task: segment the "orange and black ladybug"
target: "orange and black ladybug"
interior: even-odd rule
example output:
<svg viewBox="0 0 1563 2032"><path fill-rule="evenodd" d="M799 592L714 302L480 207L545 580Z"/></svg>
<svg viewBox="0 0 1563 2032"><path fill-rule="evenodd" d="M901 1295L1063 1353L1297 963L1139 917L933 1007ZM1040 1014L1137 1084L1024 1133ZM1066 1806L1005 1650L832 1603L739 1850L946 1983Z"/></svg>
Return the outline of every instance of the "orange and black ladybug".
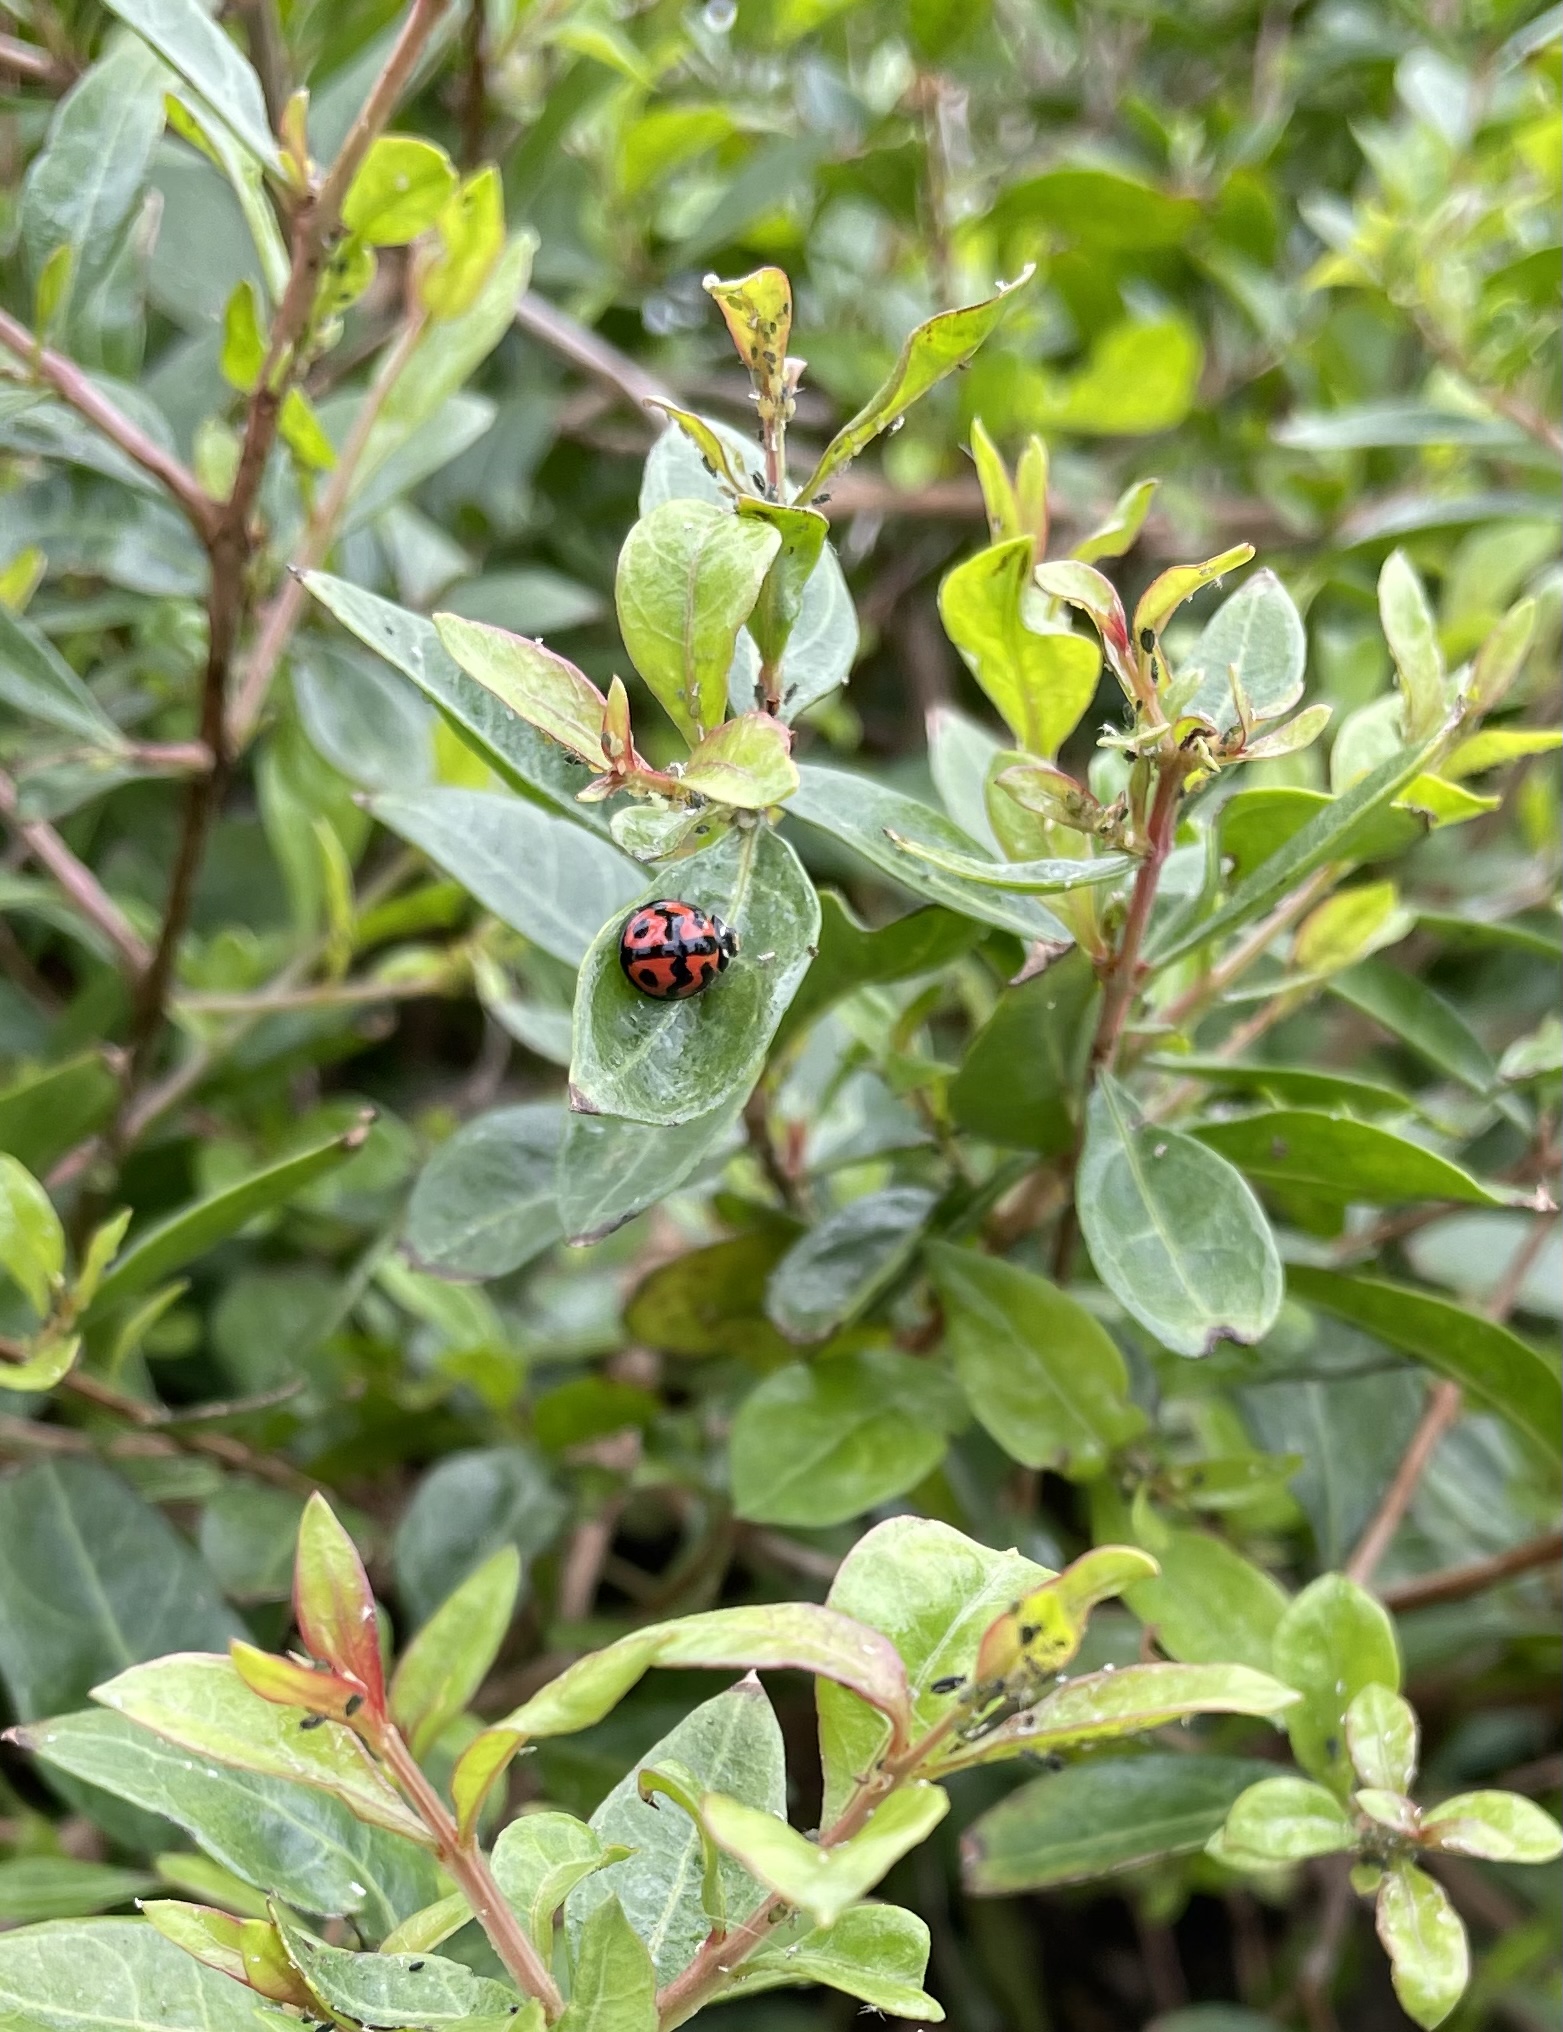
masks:
<svg viewBox="0 0 1563 2032"><path fill-rule="evenodd" d="M619 953L621 967L632 987L659 1001L686 999L703 992L738 952L738 935L718 917L681 900L661 900L640 905L627 919L621 931Z"/></svg>

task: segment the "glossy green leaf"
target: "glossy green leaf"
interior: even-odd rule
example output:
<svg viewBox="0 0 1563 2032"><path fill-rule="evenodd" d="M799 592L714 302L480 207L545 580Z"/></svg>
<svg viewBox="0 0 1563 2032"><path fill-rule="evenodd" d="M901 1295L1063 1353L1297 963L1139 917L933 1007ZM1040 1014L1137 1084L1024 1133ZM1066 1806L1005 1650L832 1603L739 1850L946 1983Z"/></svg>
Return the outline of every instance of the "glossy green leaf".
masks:
<svg viewBox="0 0 1563 2032"><path fill-rule="evenodd" d="M779 1020L808 965L819 924L818 900L793 851L768 828L755 833L729 834L690 862L678 889L683 899L720 915L741 934L741 952L706 992L682 1001L658 1001L630 986L619 963L619 923L604 927L583 961L577 993L571 1073L572 1103L580 1110L664 1125L683 1124L743 1098L757 1079Z"/></svg>
<svg viewBox="0 0 1563 2032"><path fill-rule="evenodd" d="M1224 805L1219 815L1219 839L1222 856L1231 860L1234 879L1245 882L1258 866L1286 845L1311 820L1328 810L1332 800L1326 792L1280 785L1238 790ZM1353 858L1368 862L1396 857L1425 837L1427 826L1422 819L1399 805L1381 806L1352 843Z"/></svg>
<svg viewBox="0 0 1563 2032"><path fill-rule="evenodd" d="M821 917L816 956L784 1017L777 1037L783 1044L833 1004L861 988L934 973L963 954L981 935L979 924L967 917L935 906L924 906L874 929L863 925L840 896L830 889L819 892Z"/></svg>
<svg viewBox="0 0 1563 2032"><path fill-rule="evenodd" d="M1127 1094L1110 1078L1101 1080L1092 1095L1076 1191L1081 1228L1098 1274L1130 1314L1176 1354L1205 1355L1222 1339L1256 1342L1275 1322L1283 1294L1283 1276L1275 1242L1258 1201L1239 1173L1221 1157L1178 1132L1135 1123Z"/></svg>
<svg viewBox="0 0 1563 2032"><path fill-rule="evenodd" d="M791 758L791 739L787 728L765 714L753 713L727 720L703 736L685 766L682 779L686 787L719 804L757 811L787 799L798 786L798 772Z"/></svg>
<svg viewBox="0 0 1563 2032"><path fill-rule="evenodd" d="M1506 1863L1542 1864L1555 1860L1563 1850L1563 1831L1550 1813L1520 1794L1495 1789L1457 1794L1424 1813L1422 1825L1425 1835L1439 1850Z"/></svg>
<svg viewBox="0 0 1563 2032"><path fill-rule="evenodd" d="M1346 1732L1346 1712L1365 1687L1376 1684L1397 1692L1400 1681L1400 1661L1392 1621L1377 1600L1344 1575L1325 1574L1305 1588L1288 1607L1275 1632L1273 1662L1275 1673L1304 1696L1286 1719L1294 1753L1302 1768L1344 1796L1353 1779Z"/></svg>
<svg viewBox="0 0 1563 2032"><path fill-rule="evenodd" d="M850 1907L832 1926L785 1934L747 1958L737 1971L730 1995L745 1996L776 1987L816 1983L841 1991L884 2015L916 2022L942 2022L944 2009L922 1989L929 1953L929 1931L919 1916L900 1908L871 1902Z"/></svg>
<svg viewBox="0 0 1563 2032"><path fill-rule="evenodd" d="M1143 321L1131 318L1113 324L1093 337L1084 364L1072 374L1042 379L1034 400L1026 405L1026 420L1040 428L1106 436L1134 436L1169 430L1184 421L1195 401L1204 354L1198 332L1186 318L1176 314Z"/></svg>
<svg viewBox="0 0 1563 2032"><path fill-rule="evenodd" d="M65 1254L65 1231L46 1192L30 1172L9 1153L0 1153L0 1263L41 1318L50 1314L55 1284L63 1277Z"/></svg>
<svg viewBox="0 0 1563 2032"><path fill-rule="evenodd" d="M847 682L859 649L859 627L854 601L835 550L827 543L803 588L799 609L780 659L778 718L788 724ZM759 680L761 659L749 627L740 632L728 686L729 701L734 712L748 711L765 703ZM780 557L765 580L767 587L779 566ZM757 615L768 594L763 586Z"/></svg>
<svg viewBox="0 0 1563 2032"><path fill-rule="evenodd" d="M1329 991L1383 1027L1434 1068L1480 1094L1490 1094L1498 1083L1498 1069L1490 1054L1457 1009L1424 980L1385 958L1368 959L1331 979Z"/></svg>
<svg viewBox="0 0 1563 2032"><path fill-rule="evenodd" d="M333 1137L270 1164L238 1182L194 1202L136 1236L100 1284L93 1310L95 1316L156 1284L235 1233L260 1214L287 1203L343 1165L362 1148L368 1133L368 1124L361 1122Z"/></svg>
<svg viewBox="0 0 1563 2032"><path fill-rule="evenodd" d="M508 2013L516 2003L516 1993L506 1985L469 1971L462 1963L432 1954L415 1955L353 1952L316 1939L279 1906L272 1913L289 1959L321 2002L345 2017L381 2028L458 2026L475 2015Z"/></svg>
<svg viewBox="0 0 1563 2032"><path fill-rule="evenodd" d="M1133 635L1138 642L1147 629L1157 634L1184 603L1207 585L1218 582L1224 574L1240 567L1254 555L1252 544L1239 544L1198 564L1168 567L1154 579L1136 606L1133 619Z"/></svg>
<svg viewBox="0 0 1563 2032"><path fill-rule="evenodd" d="M939 314L910 332L886 381L855 416L835 434L795 499L799 506L813 501L833 473L850 461L935 384L970 359L1002 319L1009 297L1024 287L1032 274L1029 268L1013 283L1001 286L994 296L979 304Z"/></svg>
<svg viewBox="0 0 1563 2032"><path fill-rule="evenodd" d="M766 664L779 664L802 610L806 588L822 554L830 524L817 510L782 505L749 496L738 501L738 514L754 519L776 530L781 542L748 620L748 628Z"/></svg>
<svg viewBox="0 0 1563 2032"><path fill-rule="evenodd" d="M1268 1574L1224 1540L1198 1529L1174 1527L1157 1536L1156 1553L1161 1576L1138 1583L1126 1596L1133 1611L1147 1627L1156 1629L1158 1643L1172 1658L1192 1662L1241 1661L1251 1669L1266 1670L1271 1664L1273 1636L1287 1605L1286 1593Z"/></svg>
<svg viewBox="0 0 1563 2032"><path fill-rule="evenodd" d="M0 1935L0 2021L33 2032L97 2032L107 2021L119 2032L253 2032L254 1993L193 1959L138 1918L64 1919Z"/></svg>
<svg viewBox="0 0 1563 2032"><path fill-rule="evenodd" d="M847 1203L802 1235L773 1268L767 1285L766 1311L773 1324L793 1342L821 1341L864 1310L889 1286L909 1261L935 1202L935 1194L921 1187L893 1186Z"/></svg>
<svg viewBox="0 0 1563 2032"><path fill-rule="evenodd" d="M499 1832L490 1861L494 1877L504 1897L546 1959L552 1960L556 1918L572 1890L584 1879L622 1857L622 1851L606 1847L592 1827L568 1814L543 1810L520 1815Z"/></svg>
<svg viewBox="0 0 1563 2032"><path fill-rule="evenodd" d="M1408 1860L1392 1864L1379 1891L1376 1909L1376 1931L1391 1961L1396 1996L1409 2017L1418 2025L1429 2029L1443 2022L1463 1995L1470 1977L1469 1950L1464 1926L1442 1887Z"/></svg>
<svg viewBox="0 0 1563 2032"><path fill-rule="evenodd" d="M1433 617L1420 581L1404 551L1396 549L1385 561L1379 577L1378 594L1381 623L1396 667L1404 708L1406 734L1412 741L1424 739L1441 727L1448 709L1443 658Z"/></svg>
<svg viewBox="0 0 1563 2032"><path fill-rule="evenodd" d="M46 1767L174 1823L195 1839L205 1854L248 1884L313 1914L350 1916L371 1938L379 1938L436 1895L437 1877L433 1856L398 1836L364 1823L333 1795L304 1786L192 1757L184 1749L108 1710L93 1709L31 1724L17 1738Z"/></svg>
<svg viewBox="0 0 1563 2032"><path fill-rule="evenodd" d="M281 159L270 129L259 79L236 45L195 0L112 0L110 11L148 43L197 93L258 162L275 174L282 175Z"/></svg>
<svg viewBox="0 0 1563 2032"><path fill-rule="evenodd" d="M1420 772L1434 745L1426 741L1390 757L1320 809L1251 872L1210 917L1189 923L1179 918L1160 939L1153 930L1147 944L1147 959L1159 967L1263 914L1317 868L1331 862L1358 859L1373 822Z"/></svg>
<svg viewBox="0 0 1563 2032"><path fill-rule="evenodd" d="M891 843L889 832L942 853L981 858L974 843L939 812L865 776L810 762L800 767L800 788L789 804L789 813L847 847L901 887L971 918L1029 939L1069 940L1064 926L1043 905L1025 898L1013 898L950 874Z"/></svg>
<svg viewBox="0 0 1563 2032"><path fill-rule="evenodd" d="M1419 1727L1415 1711L1400 1695L1381 1683L1368 1684L1353 1698L1345 1713L1347 1745L1352 1765L1362 1784L1394 1793L1409 1794L1417 1772Z"/></svg>
<svg viewBox="0 0 1563 2032"><path fill-rule="evenodd" d="M14 1857L0 1862L0 1924L8 1928L58 1919L86 1916L114 1907L131 1904L153 1888L155 1879L144 1873L110 1864L66 1856L36 1855Z"/></svg>
<svg viewBox="0 0 1563 2032"><path fill-rule="evenodd" d="M226 1657L185 1651L135 1665L93 1689L93 1697L117 1713L193 1753L261 1776L320 1788L369 1824L427 1845L431 1838L382 1776L351 1732L333 1722L301 1732L302 1709L282 1707L251 1692Z"/></svg>
<svg viewBox="0 0 1563 2032"><path fill-rule="evenodd" d="M937 1369L887 1348L831 1356L813 1365L792 1364L768 1377L741 1404L730 1437L730 1473L736 1511L751 1522L812 1527L841 1522L912 1488L937 1466L962 1415L957 1391L949 1379Z"/></svg>
<svg viewBox="0 0 1563 2032"><path fill-rule="evenodd" d="M538 1454L514 1443L449 1452L426 1472L398 1523L392 1546L398 1593L417 1621L426 1621L467 1577L509 1544L527 1565L549 1545L566 1517L567 1505Z"/></svg>
<svg viewBox="0 0 1563 2032"><path fill-rule="evenodd" d="M362 161L344 200L342 218L346 229L375 246L403 246L433 225L456 187L457 175L444 151L428 141L409 135L381 135L375 140Z"/></svg>
<svg viewBox="0 0 1563 2032"><path fill-rule="evenodd" d="M668 501L635 524L621 552L616 581L616 601L622 637L638 671L691 747L723 720L727 705L727 681L739 630L750 616L782 541L777 531L764 523L695 501Z"/></svg>
<svg viewBox="0 0 1563 2032"><path fill-rule="evenodd" d="M1218 1852L1221 1859L1272 1867L1322 1855L1352 1851L1356 1845L1356 1830L1352 1818L1330 1790L1305 1779L1279 1775L1251 1786L1236 1799L1223 1829Z"/></svg>
<svg viewBox="0 0 1563 2032"><path fill-rule="evenodd" d="M1350 1275L1299 1263L1288 1272L1292 1295L1332 1316L1346 1320L1456 1382L1474 1399L1502 1415L1556 1459L1563 1422L1563 1389L1554 1364L1508 1328L1431 1293L1383 1279Z"/></svg>
<svg viewBox="0 0 1563 2032"><path fill-rule="evenodd" d="M943 1307L949 1348L957 1376L979 1421L1010 1456L1030 1468L1050 1468L1075 1480L1098 1474L1113 1451L1143 1428L1144 1416L1129 1400L1127 1371L1120 1352L1100 1324L1068 1294L1037 1274L974 1251L933 1243L928 1252L931 1274Z"/></svg>
<svg viewBox="0 0 1563 2032"><path fill-rule="evenodd" d="M390 1687L390 1713L408 1739L415 1758L423 1755L476 1695L502 1646L513 1615L522 1575L520 1555L514 1544L503 1544L464 1580L420 1629L398 1662Z"/></svg>
<svg viewBox="0 0 1563 2032"><path fill-rule="evenodd" d="M1218 1152L1253 1180L1278 1186L1295 1187L1357 1203L1388 1204L1424 1199L1446 1199L1474 1205L1499 1206L1529 1203L1529 1196L1518 1190L1485 1183L1434 1151L1377 1125L1306 1108L1277 1108L1235 1119L1202 1125L1194 1132L1205 1146Z"/></svg>
<svg viewBox="0 0 1563 2032"><path fill-rule="evenodd" d="M616 1900L610 1899L599 1906L581 1932L576 1949L571 1998L559 2022L560 2032L657 2032L656 1975L647 1947L635 1932Z"/></svg>
<svg viewBox="0 0 1563 2032"><path fill-rule="evenodd" d="M1087 1761L1030 1782L978 1817L963 1841L963 1876L971 1893L993 1896L1086 1881L1200 1849L1219 1828L1235 1800L1266 1768L1252 1760L1203 1753L1193 1757L1153 1751L1147 1755Z"/></svg>
<svg viewBox="0 0 1563 2032"><path fill-rule="evenodd" d="M24 1359L14 1362L8 1358L0 1371L0 1391L27 1392L52 1390L72 1369L80 1349L80 1336L47 1331L25 1345L27 1351Z"/></svg>
<svg viewBox="0 0 1563 2032"><path fill-rule="evenodd" d="M949 1809L949 1796L938 1786L922 1782L902 1785L873 1810L860 1830L832 1848L823 1848L794 1831L784 1819L719 1794L709 1794L704 1802L705 1821L715 1840L773 1892L823 1926L830 1926L848 1907L866 1894L902 1855L925 1840Z"/></svg>
<svg viewBox="0 0 1563 2032"><path fill-rule="evenodd" d="M35 1174L42 1174L61 1155L102 1124L118 1097L118 1084L100 1052L93 1049L37 1071L24 1071L0 1090L0 1147Z"/></svg>
<svg viewBox="0 0 1563 2032"><path fill-rule="evenodd" d="M603 744L604 695L574 666L536 642L445 612L435 616L435 628L445 649L463 670L509 708L594 769L605 769L609 763Z"/></svg>
<svg viewBox="0 0 1563 2032"><path fill-rule="evenodd" d="M1073 1148L1100 992L1094 970L1083 952L1067 953L1035 977L1003 991L990 1017L971 1044L948 1094L952 1117L962 1129L1002 1147L1034 1150L1046 1157L1060 1156Z"/></svg>
<svg viewBox="0 0 1563 2032"><path fill-rule="evenodd" d="M691 1181L707 1163L716 1165L735 1138L742 1101L735 1101L695 1116L676 1126L649 1125L618 1117L572 1114L568 1117L556 1164L555 1191L559 1217L565 1237L574 1242L596 1241Z"/></svg>
<svg viewBox="0 0 1563 2032"><path fill-rule="evenodd" d="M566 1930L577 1953L585 1928L604 1903L616 1898L634 1931L650 1952L659 1985L671 1981L688 1965L711 1929L702 1887L702 1835L686 1808L663 1795L648 1801L637 1788L641 1772L680 1766L702 1792L720 1792L769 1817L785 1814L786 1774L781 1732L768 1698L752 1677L696 1707L645 1753L593 1813L590 1825L601 1843L631 1853L579 1884L566 1907ZM719 1867L721 1896L734 1924L761 1905L765 1889L740 1863L725 1857Z"/></svg>
<svg viewBox="0 0 1563 2032"><path fill-rule="evenodd" d="M555 1194L555 1173L565 1126L565 1113L555 1102L531 1102L477 1116L437 1150L421 1173L408 1206L405 1246L419 1267L450 1278L490 1279L512 1273L563 1237Z"/></svg>
<svg viewBox="0 0 1563 2032"><path fill-rule="evenodd" d="M1146 1061L1158 1070L1237 1092L1263 1094L1277 1101L1305 1107L1341 1107L1361 1113L1382 1112L1403 1113L1410 1105L1408 1096L1391 1085L1346 1072L1297 1064L1224 1057L1218 1054L1165 1053Z"/></svg>
<svg viewBox="0 0 1563 2032"><path fill-rule="evenodd" d="M1204 717L1223 733L1240 723L1234 675L1249 719L1258 724L1279 719L1302 695L1306 646L1302 621L1288 592L1271 571L1261 569L1213 614L1178 671L1182 714ZM1183 698L1181 687L1194 679L1193 693Z"/></svg>
<svg viewBox="0 0 1563 2032"><path fill-rule="evenodd" d="M1000 863L981 856L960 853L900 836L892 829L887 829L887 836L895 848L957 879L1020 894L1048 895L1114 882L1135 868L1134 860L1124 855L1103 855L1092 859L1058 858Z"/></svg>
<svg viewBox="0 0 1563 2032"><path fill-rule="evenodd" d="M1050 758L1074 729L1093 699L1101 666L1099 647L1087 638L1059 628L1043 633L1026 626L1022 599L1029 587L1034 555L1033 539L1026 535L994 545L956 567L942 582L938 598L944 629L1023 749Z"/></svg>
<svg viewBox="0 0 1563 2032"><path fill-rule="evenodd" d="M0 699L21 713L93 747L115 751L124 748L125 737L81 679L42 632L0 603Z"/></svg>
<svg viewBox="0 0 1563 2032"><path fill-rule="evenodd" d="M931 1768L992 1761L1022 1753L1039 1757L1087 1747L1145 1732L1206 1713L1245 1715L1273 1720L1283 1718L1298 1696L1268 1673L1240 1663L1157 1663L1124 1666L1064 1680L1035 1706L1006 1722L968 1748L948 1751Z"/></svg>

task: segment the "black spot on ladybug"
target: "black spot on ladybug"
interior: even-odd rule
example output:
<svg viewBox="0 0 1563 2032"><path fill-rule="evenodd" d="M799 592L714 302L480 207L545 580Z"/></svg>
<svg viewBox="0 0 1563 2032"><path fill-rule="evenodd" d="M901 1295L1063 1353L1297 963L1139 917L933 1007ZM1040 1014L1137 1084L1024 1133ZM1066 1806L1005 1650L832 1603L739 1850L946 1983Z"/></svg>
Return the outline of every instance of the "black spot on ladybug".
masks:
<svg viewBox="0 0 1563 2032"><path fill-rule="evenodd" d="M682 1000L703 992L738 952L738 937L721 919L694 905L671 898L644 905L627 920L620 933L620 965L630 986L656 1000Z"/></svg>

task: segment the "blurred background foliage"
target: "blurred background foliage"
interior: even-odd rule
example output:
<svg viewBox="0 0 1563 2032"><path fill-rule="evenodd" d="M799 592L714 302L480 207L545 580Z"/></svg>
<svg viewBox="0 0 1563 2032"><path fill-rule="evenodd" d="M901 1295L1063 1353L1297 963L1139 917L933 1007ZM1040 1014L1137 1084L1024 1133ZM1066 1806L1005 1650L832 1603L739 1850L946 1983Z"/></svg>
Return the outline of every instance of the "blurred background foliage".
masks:
<svg viewBox="0 0 1563 2032"><path fill-rule="evenodd" d="M986 349L835 488L830 512L861 620L852 682L805 715L799 753L842 759L924 796L958 783L961 728L992 715L938 626L938 580L983 539L982 502L965 447L975 418L1012 454L1030 431L1049 440L1055 552L1082 537L1141 476L1163 483L1121 579L1131 594L1165 563L1251 540L1306 614L1313 697L1369 714L1391 683L1374 586L1396 544L1424 573L1452 664L1525 592L1541 607L1514 724L1554 718L1558 628L1560 10L1462 0L713 0L624 5L476 0L445 15L397 124L502 173L506 216L538 239L512 330L356 498L332 569L391 598L546 637L600 682L630 671L613 624L613 577L661 396L748 430L748 387L700 280L777 262L792 276L806 377L792 436L802 460L876 387L912 324L1036 263L1038 276ZM1078 1487L1014 1468L976 1427L939 1439L907 1486L905 1438L875 1430L783 1529L734 1514L745 1397L795 1353L764 1311L765 1277L799 1229L760 1160L777 1147L814 1172L819 1211L928 1168L952 1134L944 1088L1016 957L991 937L920 991L869 985L795 1023L764 1137L659 1208L586 1248L521 1196L479 1282L450 1282L399 1246L458 1124L558 1097L571 970L513 935L370 818L363 794L492 782L484 761L342 634L307 628L210 837L178 966L180 1049L205 1048L180 1103L73 1177L75 1232L124 1203L143 1226L375 1116L355 1155L194 1258L88 1360L85 1392L8 1398L1 1425L0 1675L21 1718L75 1706L106 1671L234 1620L279 1643L302 1488L332 1488L409 1628L498 1544L519 1547L529 1587L482 1712L500 1713L565 1654L642 1619L739 1599L818 1594L865 1519L906 1504L1055 1564L1090 1534ZM29 716L28 665L0 614L0 737L13 845L0 869L0 1142L45 1177L110 1121L130 1011L112 951L25 852L28 822L54 825L144 939L155 937L181 808L162 747L191 742L205 637L201 555L175 512L14 365L0 389L0 595L86 680L124 748ZM58 304L30 237L27 176L63 94L112 32L92 0L18 0L0 47L4 304L98 373L207 480L234 459L236 401L223 364L235 288L269 280L239 197L128 75L107 87L124 127L109 150L96 107L73 174L102 174L95 236ZM1321 2005L1321 1953L1343 2025L1400 2023L1382 1963L1300 1870L1255 1894L1201 1856L1090 1889L1004 1899L968 1895L948 1830L889 1886L933 1927L933 1987L961 2032L1136 2026L1239 2032ZM1290 1308L1261 1350L1224 1350L1194 1371L1123 1335L1139 1395L1159 1395L1157 1443L1097 1495L1193 1552L1188 1598L1217 1587L1200 1530L1291 1583L1345 1559L1418 1423L1419 1375L1379 1342ZM1453 1063L1470 1035L1540 1102L1539 1175L1556 1162L1559 779L1545 757L1504 779L1500 804L1423 840L1398 872L1418 919L1396 958L1460 1010L1458 1037L1391 1034L1345 994L1310 1001L1274 1037L1275 1056L1406 1087L1494 1173L1529 1147ZM1523 1544L1555 1524L1555 1485L1497 1420L1472 1414L1443 1435L1380 1574L1411 1608L1401 1626L1433 1783L1558 1792L1556 1591L1548 1577L1418 1608L1416 1578ZM115 1906L151 1880L155 1847L131 1816L8 1755L0 1788L0 1922ZM311 149L330 155L395 32L386 0L235 0L223 12L277 109L307 82ZM1480 1954L1460 2026L1557 2023L1556 1885L1550 1873L1455 1870ZM518 1782L584 1812L701 1692L664 1677L587 1735L545 1748ZM1479 1209L1383 1238L1392 1266L1479 1306L1500 1290L1528 1217ZM335 439L400 311L404 258L392 248L309 381L318 426ZM1538 1341L1562 1311L1556 1227L1506 1300ZM838 1999L730 2007L755 2032L850 2019ZM887 892L810 834L808 867L881 919ZM313 486L303 452L265 496L279 557ZM1092 1629L1097 1663L1136 1656L1141 1624L1111 1610ZM261 1010L245 999L324 955L322 988ZM1247 779L1327 788L1318 749ZM678 751L633 679L639 737L654 762ZM1011 1781L974 1774L952 1820L957 1830ZM1219 1503L1197 1493L1201 1463L1248 1461ZM766 1470L764 1409L750 1414L750 1474ZM1065 760L1084 765L1108 687ZM363 994L345 979L361 954L381 969ZM1007 1105L1004 1067L975 1120Z"/></svg>

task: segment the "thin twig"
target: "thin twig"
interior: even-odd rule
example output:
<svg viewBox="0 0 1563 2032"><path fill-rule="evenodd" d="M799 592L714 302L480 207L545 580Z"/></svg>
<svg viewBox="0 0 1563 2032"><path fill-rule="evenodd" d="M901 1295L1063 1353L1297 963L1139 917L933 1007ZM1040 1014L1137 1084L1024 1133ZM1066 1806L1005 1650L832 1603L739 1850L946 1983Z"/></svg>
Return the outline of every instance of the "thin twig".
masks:
<svg viewBox="0 0 1563 2032"><path fill-rule="evenodd" d="M1460 1416L1463 1400L1458 1384L1441 1379L1431 1388L1423 1414L1378 1508L1346 1564L1345 1573L1363 1587L1369 1582L1398 1530L1428 1464L1443 1437Z"/></svg>
<svg viewBox="0 0 1563 2032"><path fill-rule="evenodd" d="M1380 1592L1384 1605L1396 1613L1466 1599L1520 1575L1563 1562L1563 1531L1553 1531L1491 1556L1393 1584Z"/></svg>
<svg viewBox="0 0 1563 2032"><path fill-rule="evenodd" d="M132 977L140 977L149 963L149 949L89 868L80 861L54 827L45 821L24 819L19 815L16 785L8 775L0 771L0 816L4 818L31 857L53 877L82 915L102 933Z"/></svg>
<svg viewBox="0 0 1563 2032"><path fill-rule="evenodd" d="M88 375L70 359L42 345L20 321L0 309L0 344L23 364L36 379L44 383L142 469L158 481L183 510L204 543L209 543L216 529L221 511L189 469L128 417L102 393Z"/></svg>
<svg viewBox="0 0 1563 2032"><path fill-rule="evenodd" d="M0 35L0 69L29 82L43 85L55 91L65 91L74 81L77 73L73 65L37 46L8 35Z"/></svg>
<svg viewBox="0 0 1563 2032"><path fill-rule="evenodd" d="M518 327L600 384L622 396L633 408L643 413L648 405L678 405L678 397L671 387L607 340L545 299L528 290L519 300L514 317Z"/></svg>

